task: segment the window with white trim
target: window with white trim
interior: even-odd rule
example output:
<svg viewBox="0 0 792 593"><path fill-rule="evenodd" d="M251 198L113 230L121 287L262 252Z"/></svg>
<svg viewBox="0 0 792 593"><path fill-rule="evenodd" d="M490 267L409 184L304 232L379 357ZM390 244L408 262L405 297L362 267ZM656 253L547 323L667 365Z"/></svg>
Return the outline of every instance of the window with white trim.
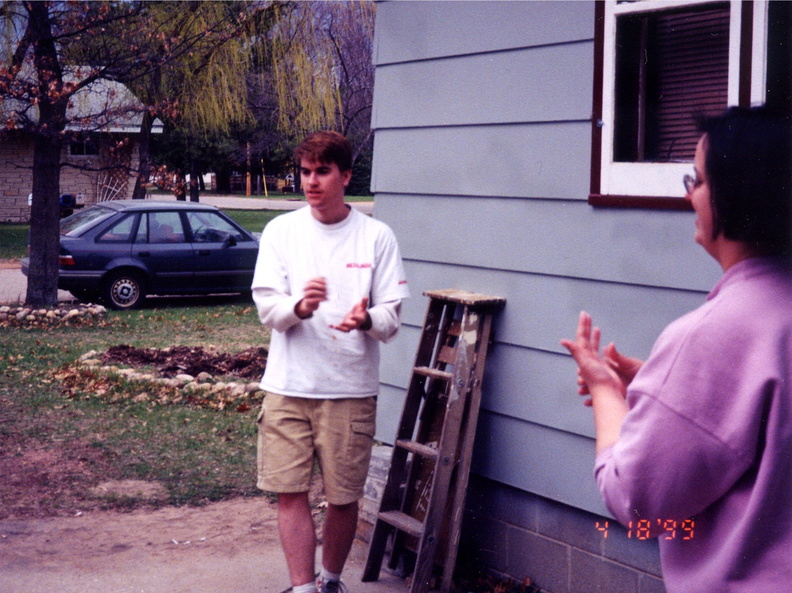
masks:
<svg viewBox="0 0 792 593"><path fill-rule="evenodd" d="M634 205L666 207L684 207L681 177L690 172L697 139L695 115L714 115L733 105L764 104L767 95L768 15L769 2L762 0L751 2L712 0L602 0L597 11L596 58L601 68L595 79L594 121L591 203L595 205Z"/></svg>

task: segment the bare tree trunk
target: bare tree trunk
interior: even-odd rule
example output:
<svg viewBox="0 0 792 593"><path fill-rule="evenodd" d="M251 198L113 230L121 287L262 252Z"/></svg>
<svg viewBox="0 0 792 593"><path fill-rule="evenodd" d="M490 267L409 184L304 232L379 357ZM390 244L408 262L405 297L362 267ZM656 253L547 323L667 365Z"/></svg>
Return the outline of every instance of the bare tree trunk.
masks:
<svg viewBox="0 0 792 593"><path fill-rule="evenodd" d="M199 202L199 182L200 172L197 159L193 158L190 159L190 177L189 186L190 202Z"/></svg>
<svg viewBox="0 0 792 593"><path fill-rule="evenodd" d="M133 193L133 199L145 199L147 191L147 185L149 180L151 169L151 142L153 122L154 118L148 111L144 111L141 126L139 138L139 163L135 186Z"/></svg>
<svg viewBox="0 0 792 593"><path fill-rule="evenodd" d="M230 193L230 173L226 170L215 171L216 186L215 190L219 193L226 194Z"/></svg>
<svg viewBox="0 0 792 593"><path fill-rule="evenodd" d="M301 180L300 171L299 167L294 167L292 171L294 178L294 192L299 195L302 191L301 186Z"/></svg>
<svg viewBox="0 0 792 593"><path fill-rule="evenodd" d="M173 191L175 196L178 201L186 201L187 186L184 174L180 170L176 175L175 183L175 187Z"/></svg>
<svg viewBox="0 0 792 593"><path fill-rule="evenodd" d="M43 2L32 2L25 5L29 15L29 25L33 40L35 66L41 91L39 106L39 128L47 132L37 134L34 145L30 245L30 264L26 297L26 303L35 306L50 306L57 303L58 258L59 250L59 226L60 162L62 143L61 133L65 127L67 99L58 93L62 86L62 73L52 35L48 4Z"/></svg>
<svg viewBox="0 0 792 593"><path fill-rule="evenodd" d="M36 140L34 150L30 245L30 264L26 297L26 304L37 306L51 306L57 302L58 257L59 247L59 209L58 205L61 143L59 139L39 135Z"/></svg>

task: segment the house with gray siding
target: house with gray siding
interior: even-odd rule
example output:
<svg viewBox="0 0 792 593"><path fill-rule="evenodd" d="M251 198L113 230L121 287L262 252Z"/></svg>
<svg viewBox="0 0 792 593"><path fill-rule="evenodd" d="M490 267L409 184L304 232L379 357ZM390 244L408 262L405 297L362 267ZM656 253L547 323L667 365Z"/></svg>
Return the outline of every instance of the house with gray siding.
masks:
<svg viewBox="0 0 792 593"><path fill-rule="evenodd" d="M508 302L496 320L494 341L488 359L461 545L462 558L513 579L531 578L544 592L663 592L656 541L614 523L601 501L593 477L594 449L592 414L577 395L576 367L558 340L573 336L579 311L586 310L623 353L645 358L657 336L669 322L700 305L721 274L718 266L693 240L693 215L684 200L682 176L690 172L697 133L690 113L719 112L727 106L789 97L789 9L783 3L616 1L390 1L377 3L374 62L376 66L373 115L375 216L389 224L398 236L413 296L404 306L401 335L383 349L377 438L392 443L427 306L424 290L454 288L504 297ZM713 80L705 90L693 84L714 71ZM701 37L718 38L712 48L701 48Z"/></svg>

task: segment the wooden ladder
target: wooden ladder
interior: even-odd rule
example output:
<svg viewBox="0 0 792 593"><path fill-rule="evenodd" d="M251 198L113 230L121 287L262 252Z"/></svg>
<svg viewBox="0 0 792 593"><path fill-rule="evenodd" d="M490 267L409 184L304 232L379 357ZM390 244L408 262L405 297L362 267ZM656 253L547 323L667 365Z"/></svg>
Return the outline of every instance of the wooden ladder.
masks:
<svg viewBox="0 0 792 593"><path fill-rule="evenodd" d="M451 589L481 394L481 385L494 314L505 304L505 299L457 290L425 291L430 300L394 447L389 473L371 539L368 557L362 577L363 582L377 580L389 537L393 536L388 566L395 570L405 549L416 553L410 593L428 592L436 557L443 568L441 591L447 593Z"/></svg>

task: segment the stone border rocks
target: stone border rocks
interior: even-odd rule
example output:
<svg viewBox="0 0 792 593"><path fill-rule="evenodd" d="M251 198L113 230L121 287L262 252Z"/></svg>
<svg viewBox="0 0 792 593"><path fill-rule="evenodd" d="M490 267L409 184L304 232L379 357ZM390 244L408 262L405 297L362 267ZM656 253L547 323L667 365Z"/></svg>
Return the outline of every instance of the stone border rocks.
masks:
<svg viewBox="0 0 792 593"><path fill-rule="evenodd" d="M203 372L194 377L188 374L180 374L173 377L162 377L157 375L156 371L148 371L103 364L100 352L90 351L81 356L76 363L76 367L94 371L104 376L140 386L140 392L130 397L131 401L166 404L190 404L220 410L235 407L238 412L245 412L260 403L264 395L258 382L247 381L218 380L209 373Z"/></svg>
<svg viewBox="0 0 792 593"><path fill-rule="evenodd" d="M107 310L103 305L81 304L70 304L66 307L42 308L36 308L24 305L0 305L0 327L19 327L42 328L65 325L70 326L107 325Z"/></svg>

